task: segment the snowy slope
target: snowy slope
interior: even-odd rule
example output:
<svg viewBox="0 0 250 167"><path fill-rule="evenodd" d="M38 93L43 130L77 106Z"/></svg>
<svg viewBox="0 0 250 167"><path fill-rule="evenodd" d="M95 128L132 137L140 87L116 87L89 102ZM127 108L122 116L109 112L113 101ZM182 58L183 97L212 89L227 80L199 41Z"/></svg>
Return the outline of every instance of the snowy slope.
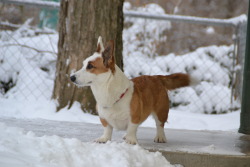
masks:
<svg viewBox="0 0 250 167"><path fill-rule="evenodd" d="M209 153L213 154L236 155L241 155L245 153L241 151L247 143L241 140L241 136L245 136L236 132L210 131L201 131L183 130L171 129L165 128L165 132L167 139L167 143L154 143L153 140L155 136L156 128L139 127L137 135L138 139L139 145L148 150L156 150L172 151L176 152L181 151L192 153ZM0 122L2 122L8 126L13 127L17 127L21 128L26 132L33 131L38 137L47 136L51 136L56 135L65 138L74 138L78 139L83 142L92 142L96 139L102 135L103 131L102 125L98 124L93 124L81 122L56 121L52 120L36 119L22 119L0 118ZM112 142L124 143L123 137L126 132L114 130L111 143ZM212 145L214 145L213 149L207 148Z"/></svg>
<svg viewBox="0 0 250 167"><path fill-rule="evenodd" d="M83 142L77 139L68 139L56 136L46 136L38 137L32 132L25 133L22 129L8 127L1 123L0 124L0 163L2 167L14 167L21 166L26 167L30 166L41 167L82 167L84 166L95 167L150 167L154 166L161 167L170 167L172 166L159 152L153 153L146 150L137 145L134 146L123 143L110 142L106 144L89 143Z"/></svg>

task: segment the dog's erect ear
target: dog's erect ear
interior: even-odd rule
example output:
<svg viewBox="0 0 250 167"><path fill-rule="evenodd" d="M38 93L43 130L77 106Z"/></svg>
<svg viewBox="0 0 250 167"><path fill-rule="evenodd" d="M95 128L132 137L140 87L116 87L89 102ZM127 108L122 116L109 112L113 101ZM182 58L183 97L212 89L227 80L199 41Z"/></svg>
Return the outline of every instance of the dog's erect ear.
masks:
<svg viewBox="0 0 250 167"><path fill-rule="evenodd" d="M98 53L102 53L104 50L103 41L102 43L102 38L103 37L99 36L97 44L97 51Z"/></svg>
<svg viewBox="0 0 250 167"><path fill-rule="evenodd" d="M108 44L103 52L102 51L103 62L106 68L110 68L113 73L115 69L115 61L113 53L114 51L114 41L112 40L108 42Z"/></svg>

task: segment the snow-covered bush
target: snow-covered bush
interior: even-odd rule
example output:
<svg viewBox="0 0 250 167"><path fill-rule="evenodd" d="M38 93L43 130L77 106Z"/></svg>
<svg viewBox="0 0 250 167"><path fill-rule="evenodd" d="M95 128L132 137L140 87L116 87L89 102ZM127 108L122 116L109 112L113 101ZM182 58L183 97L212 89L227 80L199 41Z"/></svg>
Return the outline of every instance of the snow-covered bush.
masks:
<svg viewBox="0 0 250 167"><path fill-rule="evenodd" d="M167 38L164 34L164 31L171 29L171 24L167 21L158 21L145 19L131 18L125 18L125 27L123 33L123 37L124 45L123 49L124 69L125 74L130 78L136 77L142 75L166 75L179 72L188 73L202 82L198 86L190 88L183 88L170 92L171 106L182 110L186 110L194 112L209 113L224 113L229 111L234 108L239 108L239 103L231 103L231 96L232 78L231 73L233 61L233 46L211 46L198 48L194 51L183 55L170 54L166 55L158 55L156 52L156 48L159 43ZM130 3L124 3L124 11L134 11L151 13L156 14L165 14L164 10L159 6L154 4L150 4L137 8L132 7Z"/></svg>
<svg viewBox="0 0 250 167"><path fill-rule="evenodd" d="M140 54L146 55L149 57L153 57L157 56L156 49L160 42L166 40L166 36L163 32L171 28L171 23L167 21L160 21L144 19L136 18L125 17L124 21L123 40L124 44L124 48L129 48L124 50L123 55L132 56ZM131 11L144 12L154 14L165 14L165 12L163 8L156 4L148 4L142 7L137 7L139 8L132 7L130 3L125 1L124 6L124 11Z"/></svg>
<svg viewBox="0 0 250 167"><path fill-rule="evenodd" d="M36 31L29 28L27 24L25 24L15 31L1 31L1 34L6 34L0 36L0 84L0 96L7 98L28 99L37 99L50 98L52 93L54 78L55 71L56 55L52 53L57 51L58 34L50 35L36 35Z"/></svg>
<svg viewBox="0 0 250 167"><path fill-rule="evenodd" d="M231 102L231 80L230 78L231 74L230 69L233 62L232 54L233 46L210 46L199 48L193 52L183 55L170 54L165 56L160 56L152 58L142 54L139 54L133 57L124 55L125 74L131 78L141 75L166 75L179 72L188 73L202 82L198 86L178 89L169 93L172 107L176 107L181 110L186 110L194 112L209 113L222 113L229 112L233 108L238 108L239 104L235 103L232 107Z"/></svg>

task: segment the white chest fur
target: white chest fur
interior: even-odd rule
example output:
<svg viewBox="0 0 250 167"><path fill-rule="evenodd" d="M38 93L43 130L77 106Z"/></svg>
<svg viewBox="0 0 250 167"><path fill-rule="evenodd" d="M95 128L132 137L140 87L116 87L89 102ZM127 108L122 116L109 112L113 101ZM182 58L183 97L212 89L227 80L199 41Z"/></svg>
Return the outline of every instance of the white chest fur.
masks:
<svg viewBox="0 0 250 167"><path fill-rule="evenodd" d="M91 85L91 88L97 102L99 116L104 119L112 126L116 129L123 130L127 128L128 123L130 120L130 103L134 89L133 91L133 82L129 80L119 68L119 67L115 66L115 72L113 75L109 70L109 72L98 75L98 79ZM121 95L126 91L127 89L127 91L121 99L120 100ZM118 102L116 101L119 100Z"/></svg>
<svg viewBox="0 0 250 167"><path fill-rule="evenodd" d="M129 122L130 120L130 104L133 92L133 84L131 81L131 85L126 93L123 98L122 98L116 103L111 107L104 107L98 104L98 112L100 117L105 119L113 128L120 130L126 130Z"/></svg>

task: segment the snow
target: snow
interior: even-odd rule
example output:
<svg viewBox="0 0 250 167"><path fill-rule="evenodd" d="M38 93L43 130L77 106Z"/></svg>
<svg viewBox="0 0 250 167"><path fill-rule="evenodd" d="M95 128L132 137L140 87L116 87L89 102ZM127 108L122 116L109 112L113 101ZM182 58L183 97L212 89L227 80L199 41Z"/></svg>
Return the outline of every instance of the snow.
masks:
<svg viewBox="0 0 250 167"><path fill-rule="evenodd" d="M169 167L173 166L158 152L150 152L137 145L131 145L124 143L109 142L105 144L101 144L84 142L74 138L69 139L56 136L46 136L38 137L32 132L25 132L19 128L12 128L0 123L0 165L6 167L25 166L48 167L79 167L83 166L100 167L100 166L105 167L115 166L126 167L132 166L137 167L152 167L150 166Z"/></svg>
<svg viewBox="0 0 250 167"><path fill-rule="evenodd" d="M167 38L162 32L171 29L171 23L167 21L160 21L129 18L125 17L125 22L130 24L123 31L124 48L123 52L125 73L129 78L141 75L166 75L177 72L183 72L188 73L202 81L197 86L179 89L168 93L172 102L168 122L165 128L176 129L203 130L218 130L236 132L239 126L240 114L240 105L237 100L231 103L231 71L241 69L240 65L233 69L233 46L205 46L183 55L177 55L173 53L166 55L157 55L156 50L157 44ZM15 31L0 31L0 42L0 118L35 119L39 119L88 123L93 124L101 124L98 117L82 112L79 103L75 102L71 109L63 108L60 112L56 112L57 102L51 99L54 84L58 35L57 33L35 35L39 31L29 28L30 19ZM83 142L77 139L68 139L56 136L37 136L32 132L26 132L21 129L9 127L0 123L0 163L7 167L12 166L126 166L171 166L159 152L151 153L138 146L133 146L122 143L110 142L104 145L93 143ZM164 10L156 4L149 4L139 8L134 8L128 3L124 3L124 9L127 13L135 11L148 13L159 16L164 14ZM155 122L151 116L140 126L145 127L155 127ZM11 82L9 91L5 92L2 84ZM203 150L216 150L216 145L205 146ZM212 29L208 27L205 33L213 33ZM239 19L232 20L235 24ZM244 15L239 20L244 21ZM218 115L210 115L214 112ZM66 63L71 63L68 59Z"/></svg>
<svg viewBox="0 0 250 167"><path fill-rule="evenodd" d="M83 113L78 102L74 103L71 109L63 108L60 112L56 113L56 102L48 100L40 100L39 103L36 101L0 99L0 104L1 108L0 113L0 117L6 118L29 119L43 119L60 121L81 122L96 124L100 124L99 117L87 113ZM214 115L195 113L188 111L183 111L179 110L171 109L169 113L168 123L166 124L165 128L177 129L200 130L216 130L231 131L236 132L239 127L240 113L239 111L226 114ZM155 127L155 122L153 118L154 117L150 117L140 126L145 127Z"/></svg>
<svg viewBox="0 0 250 167"><path fill-rule="evenodd" d="M177 55L173 53L166 55L159 55L154 51L158 42L167 38L161 35L163 31L171 29L171 23L164 21L150 21L150 26L146 26L149 20L143 19L126 18L124 22L130 22L130 26L124 29L123 33L124 47L123 51L124 59L124 72L130 78L142 75L167 75L171 73L181 72L188 73L195 77L201 81L197 86L179 89L169 93L171 104L170 114L173 114L169 118L170 127L178 129L205 130L237 130L239 126L240 103L236 100L231 103L231 74L233 63L233 55L232 57L233 46L209 46L198 48L194 51L183 55ZM5 83L12 81L14 87L5 93L2 88L0 92L0 116L4 117L27 118L40 118L54 120L60 120L97 123L99 118L82 113L80 109L80 105L76 103L71 110L67 110L67 107L58 113L55 112L56 102L50 99L52 95L55 73L58 34L46 34L36 35L36 30L29 28L30 18L25 24L15 31L2 31L0 37L0 60L1 64L0 77L0 81ZM149 4L139 8L134 8L128 3L124 3L124 11L141 11L158 14L164 14L164 10L159 6L155 4ZM182 121L187 122L196 122L198 126L189 126L188 123L184 126L178 125L178 121ZM219 115L204 115L212 113L228 113L223 115L226 119L227 115L232 122L228 124L228 121ZM144 126L153 126L154 122ZM176 116L179 120L173 121ZM215 122L220 120L221 124ZM139 30L138 27L145 27ZM68 59L66 63L71 62ZM235 112L231 113L232 109ZM139 36L143 38L136 38ZM2 34L8 34L7 36Z"/></svg>
<svg viewBox="0 0 250 167"><path fill-rule="evenodd" d="M217 115L213 115L205 114L207 115L196 113L192 113L192 112L176 110L172 109L169 113L169 117L167 122L165 126L166 128L175 129L197 130L226 131L237 132L240 122L240 112L234 112L226 114ZM153 118L151 117L150 117L140 126L145 127L155 127L155 123Z"/></svg>
<svg viewBox="0 0 250 167"><path fill-rule="evenodd" d="M175 6L174 9L173 14L177 14L179 11L179 10L178 6Z"/></svg>
<svg viewBox="0 0 250 167"><path fill-rule="evenodd" d="M1 75L0 81L7 82L12 79L15 84L13 88L4 95L7 98L30 99L50 99L53 87L56 55L52 53L57 51L56 44L58 40L58 35L44 35L34 36L35 31L23 26L17 30L8 35L9 38L4 40L0 42L1 47L0 56L1 64L0 77ZM41 69L46 69L46 73L44 70ZM50 44L53 43L53 45Z"/></svg>
<svg viewBox="0 0 250 167"><path fill-rule="evenodd" d="M214 34L215 32L214 28L210 26L206 28L205 32L208 34Z"/></svg>
<svg viewBox="0 0 250 167"><path fill-rule="evenodd" d="M241 23L245 22L246 24L247 19L247 15L245 14L244 14L240 15L240 16L229 19L229 21L235 25L236 26L240 24Z"/></svg>
<svg viewBox="0 0 250 167"><path fill-rule="evenodd" d="M167 151L168 152L182 152L207 154L238 155L243 155L247 152L242 151L247 144L244 140L244 135L240 134L236 132L214 131L206 131L178 130L164 128L168 143L155 143L153 142L156 130L155 128L139 127L137 135L140 146L148 150L155 151L161 150L161 152ZM24 119L4 118L0 118L0 122L2 122L11 127L16 127L23 128L25 132L33 131L38 137L47 136L51 136L56 135L65 138L74 138L78 139L83 142L91 142L96 139L99 138L103 131L102 125L98 124L93 124L81 122L75 122L59 121L40 119ZM120 143L124 143L123 137L125 133L124 131L117 131L115 130L112 136L112 142ZM214 148L213 150L208 147L214 144Z"/></svg>
<svg viewBox="0 0 250 167"><path fill-rule="evenodd" d="M123 46L124 50L123 51L123 55L130 56L132 56L136 54L136 53L144 55L151 57L156 53L156 50L157 44L166 39L166 35L163 34L164 31L170 29L172 24L168 21L159 21L135 18L125 17L125 25L128 24L127 28L124 28L123 33ZM143 7L135 8L134 8L130 5L131 4L127 2L125 3L124 4L124 12L127 11L131 11L146 12L152 14L163 14L165 13L163 8L156 4L148 4Z"/></svg>
<svg viewBox="0 0 250 167"><path fill-rule="evenodd" d="M33 6L38 7L38 5L41 9L43 7L47 8L58 9L60 8L60 3L56 2L47 1L39 0L10 0L10 2L6 1L4 2L6 3L15 4L19 4L24 5L24 4L28 6Z"/></svg>
<svg viewBox="0 0 250 167"><path fill-rule="evenodd" d="M234 111L240 108L240 103L238 99L233 100L231 92L232 86L232 71L235 71L233 58L234 46L206 46L198 48L194 51L183 55L177 55L173 53L166 55L158 55L156 48L160 42L166 40L167 36L163 34L165 30L171 30L171 23L168 21L164 21L144 19L137 19L129 17L125 17L125 25L129 25L124 27L123 34L123 38L124 44L123 48L124 62L124 73L130 78L136 77L142 75L166 75L179 72L187 73L201 81L201 84L195 87L179 89L171 92L169 92L172 108L184 111L198 112L211 114L212 113L225 113ZM154 4L148 4L143 7L136 8L132 7L130 3L126 2L124 5L124 12L144 12L156 15L164 15L165 13L163 9L159 6ZM212 33L211 26L210 29L207 33ZM217 101L221 101L219 105ZM242 20L241 17L238 19Z"/></svg>
<svg viewBox="0 0 250 167"><path fill-rule="evenodd" d="M124 16L128 17L143 18L151 19L156 20L162 20L176 22L184 22L198 24L216 26L225 26L234 27L244 22L245 23L246 23L247 17L245 14L229 19L225 19L209 18L200 17L190 16L179 15L161 14L155 14L143 12L131 11L124 11Z"/></svg>
<svg viewBox="0 0 250 167"><path fill-rule="evenodd" d="M230 112L230 109L239 108L240 103L236 100L231 105L231 85L230 87L231 79L231 69L233 65L233 60L232 56L233 46L209 46L199 48L193 52L183 55L168 54L164 56L150 57L146 55L141 51L136 50L127 54L129 55L124 60L125 74L131 78L141 75L166 75L179 72L188 73L192 76L197 78L201 83L195 87L178 89L169 93L172 104L176 109L187 110L194 112L207 113L221 113ZM221 104L217 104L219 100ZM132 46L130 50L133 50Z"/></svg>
<svg viewBox="0 0 250 167"><path fill-rule="evenodd" d="M180 72L188 73L202 81L197 87L180 89L169 93L171 98L171 107L178 110L205 113L226 113L240 108L240 105L236 98L231 104L232 71L239 69L239 67L232 69L233 65L233 46L210 46L198 48L194 51L183 55L177 55L173 53L166 55L159 55L155 52L157 45L160 41L165 40L167 37L161 34L166 30L172 29L170 22L162 21L154 21L150 20L150 24L148 24L149 20L143 19L125 18L125 23L130 23L130 26L124 29L123 33L124 49L123 48L125 74L130 78L142 75L167 75L171 73ZM17 30L13 32L2 32L1 34L8 33L11 35L4 35L0 37L1 52L0 57L1 62L0 81L5 82L12 81L15 86L6 93L0 93L1 97L13 99L50 99L53 89L56 60L58 34L36 36L36 31L29 28L28 24L30 19ZM149 4L143 7L138 8L134 8L128 3L124 3L124 11L136 11L160 14L164 14L164 10L159 6L155 4ZM217 104L218 100L223 102ZM66 63L71 62L68 59ZM218 93L220 95L215 97Z"/></svg>

